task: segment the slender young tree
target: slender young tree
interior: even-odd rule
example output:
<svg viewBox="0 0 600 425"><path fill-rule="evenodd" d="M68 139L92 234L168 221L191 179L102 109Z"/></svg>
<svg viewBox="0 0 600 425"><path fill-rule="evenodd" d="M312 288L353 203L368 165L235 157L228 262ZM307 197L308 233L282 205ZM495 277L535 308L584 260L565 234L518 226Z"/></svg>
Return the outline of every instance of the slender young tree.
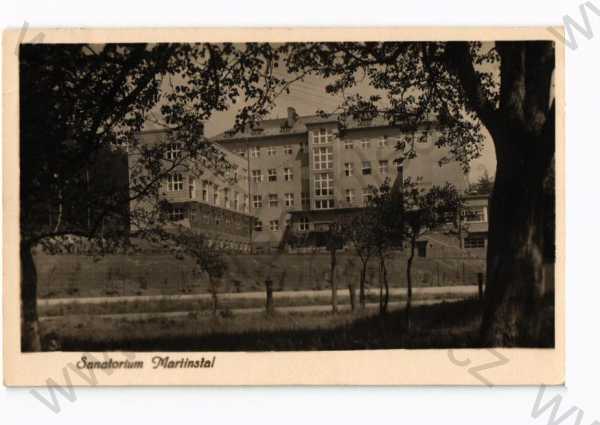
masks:
<svg viewBox="0 0 600 425"><path fill-rule="evenodd" d="M412 268L418 241L428 233L446 227L450 226L452 230L457 231L459 224L459 212L463 203L459 193L453 185L437 186L426 188L409 178L405 178L403 185L402 193L404 217L403 226L404 238L409 246L409 254L407 258L406 269L407 294L406 309L407 326L410 327L410 316L413 291Z"/></svg>
<svg viewBox="0 0 600 425"><path fill-rule="evenodd" d="M365 309L366 299L366 293L365 289L367 277L368 266L371 260L375 255L374 233L372 228L373 222L367 210L364 209L347 221L344 229L345 239L350 243L353 250L359 258L361 264L360 271L359 294L359 304L362 309Z"/></svg>
<svg viewBox="0 0 600 425"><path fill-rule="evenodd" d="M368 213L371 219L372 242L375 255L378 259L380 292L380 314L386 314L388 309L389 299L389 287L387 265L390 250L395 246L399 246L402 239L402 229L403 217L402 210L403 206L399 201L398 193L393 191L387 178L379 188L371 187L372 194L367 207Z"/></svg>
<svg viewBox="0 0 600 425"><path fill-rule="evenodd" d="M338 219L330 223L327 238L327 249L330 255L330 270L331 300L333 313L337 313L338 309L337 296L337 287L338 283L336 278L337 258L337 252L342 249L345 243L345 234L344 229L345 227L342 219Z"/></svg>

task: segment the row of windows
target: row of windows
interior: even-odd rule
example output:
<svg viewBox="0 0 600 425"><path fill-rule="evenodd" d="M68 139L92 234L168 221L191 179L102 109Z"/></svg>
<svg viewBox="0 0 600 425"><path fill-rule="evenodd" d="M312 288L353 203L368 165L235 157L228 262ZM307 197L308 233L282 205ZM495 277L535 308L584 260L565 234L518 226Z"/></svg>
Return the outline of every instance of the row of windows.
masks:
<svg viewBox="0 0 600 425"><path fill-rule="evenodd" d="M255 159L261 157L261 154L267 156L276 156L280 150L284 155L289 156L294 155L295 150L293 145L284 145L283 147L271 146L266 147L262 148L255 146L249 148L248 151L249 157ZM239 155L243 157L247 156L246 155L246 151L243 147L234 151ZM298 152L303 153L306 148L306 143L301 143L298 148Z"/></svg>
<svg viewBox="0 0 600 425"><path fill-rule="evenodd" d="M305 217L301 217L296 224L296 228L300 231L309 231L309 220ZM280 220L277 219L268 221L268 229L271 231L279 231L281 227ZM263 222L258 219L255 223L254 229L256 232L260 232L264 230ZM288 218L285 223L285 227L290 226L290 221Z"/></svg>
<svg viewBox="0 0 600 425"><path fill-rule="evenodd" d="M263 174L262 170L258 169L251 171L252 177L252 182L256 183L260 183L264 181ZM277 169L267 169L267 182L276 182L278 179L278 174ZM293 181L293 170L290 168L284 168L282 176L284 181Z"/></svg>
<svg viewBox="0 0 600 425"><path fill-rule="evenodd" d="M350 140L344 140L344 149L349 150L354 149L357 145L362 149L369 149L372 145L376 146L380 148L388 147L392 145L389 139L385 136L378 139L372 139Z"/></svg>
<svg viewBox="0 0 600 425"><path fill-rule="evenodd" d="M332 159L330 154L326 152L315 153L314 166L316 170L332 169ZM262 170L256 169L251 172L252 183L261 183L265 181L265 176ZM390 168L388 160L380 160L378 163L378 170L380 175L388 175ZM277 169L267 169L266 181L271 182L277 182L280 177ZM363 161L361 164L361 171L362 175L372 175L372 166L371 161ZM293 181L294 177L293 169L289 168L284 168L282 171L281 178L285 181ZM349 162L344 164L344 172L345 176L349 177L354 175L354 164ZM327 149L325 148L317 148L320 149Z"/></svg>
<svg viewBox="0 0 600 425"><path fill-rule="evenodd" d="M369 149L372 145L381 148L392 146L390 139L386 136L385 137L356 140L344 140L344 149L354 149L356 145L363 149ZM293 155L295 150L293 145L284 145L283 147L271 146L261 148L257 146L250 147L248 151L250 158L258 158L262 155L271 156L276 156L280 148L284 155ZM323 128L311 132L313 145L324 145L331 144L335 139L335 134L327 129ZM237 154L243 157L247 156L244 147L236 150ZM300 143L298 151L303 153L306 149L306 143Z"/></svg>
<svg viewBox="0 0 600 425"><path fill-rule="evenodd" d="M204 224L216 225L225 224L229 230L235 229L240 230L247 229L247 223L246 223L227 214L203 214L197 219ZM195 219L196 212L192 209L187 209L182 206L173 206L168 211L168 219L173 222L176 222L184 220L186 216L186 210L190 221L196 220Z"/></svg>
<svg viewBox="0 0 600 425"><path fill-rule="evenodd" d="M303 232L309 231L311 226L309 220L305 217L301 217L294 223L295 227L298 231ZM270 220L268 223L268 229L272 231L279 231L281 227L280 224L280 220ZM329 223L313 223L314 230L319 231L327 231L330 227ZM264 230L264 227L262 221L256 221L254 229L255 231L260 232ZM285 227L292 226L289 218L285 223Z"/></svg>
<svg viewBox="0 0 600 425"><path fill-rule="evenodd" d="M296 200L294 193L283 193L283 205L288 208L293 208L295 204ZM279 207L280 201L278 194L271 193L266 196L266 205L269 207ZM257 194L252 196L253 206L254 209L258 209L262 208L264 204L263 199L263 195ZM308 208L309 202L309 197L307 193L302 193L301 198L302 208Z"/></svg>
<svg viewBox="0 0 600 425"><path fill-rule="evenodd" d="M389 174L389 160L380 160L378 163L379 174L385 175ZM361 165L361 169L362 175L372 175L372 168L371 161L362 161ZM350 177L354 175L354 164L349 162L344 164L344 172L345 176Z"/></svg>
<svg viewBox="0 0 600 425"><path fill-rule="evenodd" d="M259 209L264 207L265 205L272 208L278 208L281 202L287 208L292 208L295 206L296 200L294 193L284 193L282 199L276 194L269 194L265 197L259 194L253 196L253 209ZM330 209L335 207L335 201L331 198L325 199L316 199L314 202L314 209ZM346 204L355 205L357 200L355 189L345 189L345 198ZM364 188L362 191L362 205L367 205L371 200L373 196L373 191L369 188ZM308 194L303 193L301 198L302 208L309 209L310 201ZM327 191L328 195L333 197L333 190ZM323 193L322 189L319 189L319 193Z"/></svg>
<svg viewBox="0 0 600 425"><path fill-rule="evenodd" d="M204 202L213 205L235 210L248 212L248 204L249 200L248 195L226 188L221 188L217 185L203 180L201 190L200 199ZM172 174L167 177L167 192L179 192L184 190L184 177L180 174ZM191 200L197 199L197 187L195 178L189 178L189 190L188 195Z"/></svg>

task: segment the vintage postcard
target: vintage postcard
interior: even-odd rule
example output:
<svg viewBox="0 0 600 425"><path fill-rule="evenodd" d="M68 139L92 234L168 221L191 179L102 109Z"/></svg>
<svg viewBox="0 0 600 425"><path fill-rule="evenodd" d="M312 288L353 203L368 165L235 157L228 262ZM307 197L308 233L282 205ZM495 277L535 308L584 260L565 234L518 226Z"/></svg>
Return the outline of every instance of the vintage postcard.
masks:
<svg viewBox="0 0 600 425"><path fill-rule="evenodd" d="M564 48L561 28L415 28L147 29L23 29L3 33L4 260L4 383L13 386L76 385L556 385L564 383Z"/></svg>

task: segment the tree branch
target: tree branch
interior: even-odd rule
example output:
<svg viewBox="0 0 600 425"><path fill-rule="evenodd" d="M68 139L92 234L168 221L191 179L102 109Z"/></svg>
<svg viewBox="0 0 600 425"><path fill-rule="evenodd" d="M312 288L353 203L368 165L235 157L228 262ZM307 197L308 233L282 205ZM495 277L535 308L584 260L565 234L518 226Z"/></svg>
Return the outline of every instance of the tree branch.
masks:
<svg viewBox="0 0 600 425"><path fill-rule="evenodd" d="M469 44L466 42L447 42L444 54L444 61L449 72L457 78L461 85L466 96L465 102L468 107L475 111L480 119L490 132L494 132L498 125L498 112L496 108L486 95L477 72L473 63L473 58L470 52Z"/></svg>

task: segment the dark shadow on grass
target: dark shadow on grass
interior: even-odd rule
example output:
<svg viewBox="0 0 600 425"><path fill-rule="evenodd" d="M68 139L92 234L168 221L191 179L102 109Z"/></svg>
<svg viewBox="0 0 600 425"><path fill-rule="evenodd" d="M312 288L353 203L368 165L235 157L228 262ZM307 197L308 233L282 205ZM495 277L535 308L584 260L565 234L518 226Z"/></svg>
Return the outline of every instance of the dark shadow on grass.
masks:
<svg viewBox="0 0 600 425"><path fill-rule="evenodd" d="M477 338L481 315L481 306L477 300L472 299L463 301L415 307L411 316L411 331L406 330L405 312L401 310L391 312L384 316L378 315L358 318L346 324L328 329L318 329L274 331L256 331L229 333L213 333L191 336L175 336L163 335L151 338L121 337L99 339L91 335L76 337L71 336L62 338L60 345L62 351L290 351L335 350L394 349L402 348L415 349L478 348ZM522 347L530 347L549 348L554 346L554 313L553 304L549 303L544 311L546 325L541 340L523 344Z"/></svg>

